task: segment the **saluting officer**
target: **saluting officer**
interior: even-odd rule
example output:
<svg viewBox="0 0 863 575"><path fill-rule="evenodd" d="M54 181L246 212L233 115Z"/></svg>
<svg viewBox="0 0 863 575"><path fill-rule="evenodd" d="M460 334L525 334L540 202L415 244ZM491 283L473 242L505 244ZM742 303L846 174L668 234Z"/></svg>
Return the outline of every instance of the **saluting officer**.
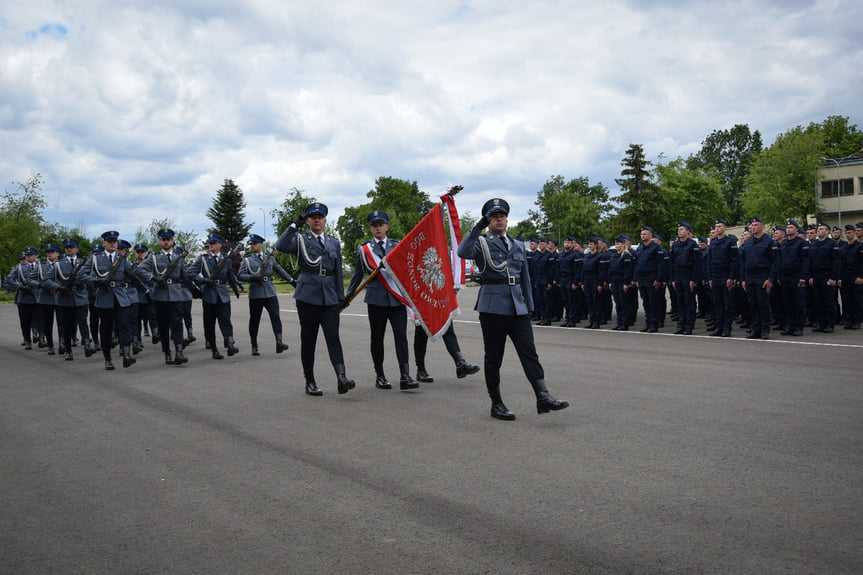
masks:
<svg viewBox="0 0 863 575"><path fill-rule="evenodd" d="M111 339L116 323L124 369L136 362L130 351L132 331L131 302L131 292L145 285L132 270L128 260L116 251L120 232L108 231L102 234L104 251L93 254L88 263L83 269L89 284L94 291L94 306L99 316L101 348L105 362L105 370L114 370L111 355Z"/></svg>
<svg viewBox="0 0 863 575"><path fill-rule="evenodd" d="M147 259L138 266L137 271L148 282L153 282L152 296L154 303L162 348L166 365L180 365L188 362L188 358L183 354L184 302L192 299L188 290L196 289L190 280L182 254L174 251L174 231L168 227L158 231L159 240L162 250L151 254ZM174 356L172 357L170 346L171 341L174 345Z"/></svg>
<svg viewBox="0 0 863 575"><path fill-rule="evenodd" d="M6 287L15 293L14 303L17 307L20 326L23 337L23 344L26 350L32 350L34 313L37 305L37 291L39 286L37 264L38 251L32 247L26 247L22 253L24 258L8 275L6 279Z"/></svg>
<svg viewBox="0 0 863 575"><path fill-rule="evenodd" d="M62 324L61 344L65 351L64 359L68 361L74 360L71 346L76 330L80 328L86 357L92 356L94 352L87 322L88 304L88 298L85 278L86 274L81 272L87 260L78 254L78 240L71 238L63 239L64 255L55 263L54 280L57 285L55 292L55 302L58 315L58 323Z"/></svg>
<svg viewBox="0 0 863 575"><path fill-rule="evenodd" d="M319 328L323 331L330 358L337 376L339 394L346 393L355 387L355 382L346 376L342 346L339 337L340 307L345 301L340 241L324 232L328 207L317 201L308 206L282 234L275 243L275 248L284 253L294 254L297 258L300 274L294 294L301 330L301 357L305 379L305 391L308 395L319 396L323 394L316 384L314 370L314 358ZM300 234L299 230L306 222L310 228L308 232Z"/></svg>
<svg viewBox="0 0 863 575"><path fill-rule="evenodd" d="M239 287L228 256L220 253L225 242L219 235L213 235L207 238L208 252L198 256L190 267L188 273L193 282L201 288L201 294L205 340L209 343L213 359L219 360L224 359L216 343L215 328L217 320L229 357L239 352L235 343L231 318L231 309L229 285L239 299Z"/></svg>
<svg viewBox="0 0 863 575"><path fill-rule="evenodd" d="M506 234L509 206L506 201L496 198L485 203L481 209L482 216L458 248L458 255L465 259L474 259L479 267L482 280L475 309L479 312L485 352L484 367L486 386L492 403L490 416L503 420L514 420L516 416L503 403L500 388L500 373L507 336L515 347L524 371L536 395L538 414L568 408L568 402L557 400L549 394L544 379L544 372L537 354L529 315L534 306L531 294L531 284L524 247ZM490 232L484 236L480 233L487 227Z"/></svg>
<svg viewBox="0 0 863 575"><path fill-rule="evenodd" d="M296 288L297 283L275 260L272 254L266 255L262 254L264 238L255 234L251 234L249 240L250 252L244 256L237 275L239 280L249 283L249 307L250 311L249 330L252 352L252 356L259 356L260 352L257 339L262 311L266 308L276 340L276 352L281 353L288 349L288 344L283 342L283 329L281 320L279 316L279 306L276 291L272 281L276 274Z"/></svg>
<svg viewBox="0 0 863 575"><path fill-rule="evenodd" d="M400 390L409 390L417 388L420 384L411 378L407 337L407 311L405 305L391 293L379 274L365 286L364 300L367 305L367 312L370 329L370 351L376 376L375 384L378 389L391 389L391 385L386 379L383 366L384 358L384 339L388 321L392 329L400 375ZM381 261L399 242L387 237L389 214L380 210L374 210L367 217L374 239L362 243L358 248L351 280L347 289L346 298L350 299L361 283L365 275L373 272L380 265Z"/></svg>

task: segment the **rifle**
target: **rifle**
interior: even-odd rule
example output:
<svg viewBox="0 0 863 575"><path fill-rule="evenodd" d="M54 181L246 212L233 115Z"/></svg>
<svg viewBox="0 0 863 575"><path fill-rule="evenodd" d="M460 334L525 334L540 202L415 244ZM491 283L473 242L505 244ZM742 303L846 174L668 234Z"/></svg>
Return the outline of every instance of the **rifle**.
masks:
<svg viewBox="0 0 863 575"><path fill-rule="evenodd" d="M171 262L166 268L163 273L157 275L156 281L161 285L171 274L180 262L188 255L188 251L184 250L179 256L174 258ZM155 268L155 260L154 262L154 270Z"/></svg>
<svg viewBox="0 0 863 575"><path fill-rule="evenodd" d="M226 263L230 260L231 256L237 251L238 247L236 244L228 253L223 255L223 258L216 267L215 269L205 281L209 280L211 282L214 276L218 276L221 271ZM237 298L239 299L239 289L235 284L232 288Z"/></svg>
<svg viewBox="0 0 863 575"><path fill-rule="evenodd" d="M110 283L111 279L123 258L120 254L115 252L115 260L110 272L106 275L105 279L98 282L100 287L101 287L107 291L111 291L109 283Z"/></svg>
<svg viewBox="0 0 863 575"><path fill-rule="evenodd" d="M79 262L73 270L69 277L65 280L63 285L65 290L70 290L79 272L87 261L87 258L81 257Z"/></svg>

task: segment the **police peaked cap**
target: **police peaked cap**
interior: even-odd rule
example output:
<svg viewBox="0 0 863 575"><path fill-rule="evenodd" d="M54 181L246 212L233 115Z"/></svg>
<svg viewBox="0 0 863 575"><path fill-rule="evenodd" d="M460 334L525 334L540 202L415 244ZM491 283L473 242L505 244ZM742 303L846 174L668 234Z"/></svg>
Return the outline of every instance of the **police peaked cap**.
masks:
<svg viewBox="0 0 863 575"><path fill-rule="evenodd" d="M306 217L313 215L318 214L322 215L326 217L328 213L328 208L325 204L318 202L313 202L306 207L305 213Z"/></svg>
<svg viewBox="0 0 863 575"><path fill-rule="evenodd" d="M65 238L63 241L63 246L66 247L77 247L79 244L78 240L74 238Z"/></svg>
<svg viewBox="0 0 863 575"><path fill-rule="evenodd" d="M574 241L575 239L575 237L571 236L566 236L565 239L565 241Z"/></svg>
<svg viewBox="0 0 863 575"><path fill-rule="evenodd" d="M264 243L264 238L256 234L250 234L249 239L249 243Z"/></svg>
<svg viewBox="0 0 863 575"><path fill-rule="evenodd" d="M104 232L101 236L102 239L106 241L117 240L119 237L119 231L115 231L111 230L113 231L108 231Z"/></svg>
<svg viewBox="0 0 863 575"><path fill-rule="evenodd" d="M534 237L533 237L528 241L535 243L539 243L540 240L538 238Z"/></svg>
<svg viewBox="0 0 863 575"><path fill-rule="evenodd" d="M831 227L827 224L823 222L819 222L817 225L817 227L825 227L829 229L831 229Z"/></svg>
<svg viewBox="0 0 863 575"><path fill-rule="evenodd" d="M138 244L134 246L134 251L139 252L145 252L149 249L147 245L145 244Z"/></svg>
<svg viewBox="0 0 863 575"><path fill-rule="evenodd" d="M597 236L591 236L588 238L588 242L591 243L598 243L600 240L601 239Z"/></svg>
<svg viewBox="0 0 863 575"><path fill-rule="evenodd" d="M387 213L381 210L375 210L368 214L367 219L370 225L376 222L388 223L389 217Z"/></svg>
<svg viewBox="0 0 863 575"><path fill-rule="evenodd" d="M787 223L786 227L789 226L794 226L795 228L799 230L800 229L800 225L794 220L789 220Z"/></svg>
<svg viewBox="0 0 863 575"><path fill-rule="evenodd" d="M104 249L101 245L97 244L94 244L91 249L92 252L102 252L105 250Z"/></svg>
<svg viewBox="0 0 863 575"><path fill-rule="evenodd" d="M762 218L756 216L756 217L751 218L749 223L751 226L751 224L756 222L760 223L764 223Z"/></svg>
<svg viewBox="0 0 863 575"><path fill-rule="evenodd" d="M856 224L856 228L863 229L863 222L859 222Z"/></svg>
<svg viewBox="0 0 863 575"><path fill-rule="evenodd" d="M175 234L175 233L172 229L168 228L164 228L164 229L159 230L158 234L159 238L173 238Z"/></svg>
<svg viewBox="0 0 863 575"><path fill-rule="evenodd" d="M38 250L36 248L32 247L26 247L23 252L27 255L36 255L38 254Z"/></svg>
<svg viewBox="0 0 863 575"><path fill-rule="evenodd" d="M722 224L728 226L727 221L721 218L718 218L715 220L715 224Z"/></svg>
<svg viewBox="0 0 863 575"><path fill-rule="evenodd" d="M481 211L483 216L488 217L492 214L497 212L501 212L508 216L510 209L509 204L505 200L498 198L493 198L484 204Z"/></svg>
<svg viewBox="0 0 863 575"><path fill-rule="evenodd" d="M60 247L55 244L47 244L45 247L46 252L54 251L59 253L60 251Z"/></svg>
<svg viewBox="0 0 863 575"><path fill-rule="evenodd" d="M707 237L699 236L697 240L700 243L708 243Z"/></svg>
<svg viewBox="0 0 863 575"><path fill-rule="evenodd" d="M625 243L626 239L627 238L623 235L620 235L615 238L615 243Z"/></svg>
<svg viewBox="0 0 863 575"><path fill-rule="evenodd" d="M852 224L848 224L845 226L845 230L848 231L852 231L856 229L856 226Z"/></svg>
<svg viewBox="0 0 863 575"><path fill-rule="evenodd" d="M691 224L685 221L682 221L678 223L678 227L683 227L687 228L690 232L693 232L693 228L692 228Z"/></svg>
<svg viewBox="0 0 863 575"><path fill-rule="evenodd" d="M553 243L556 247L558 244L558 243L556 239L550 238L548 239L548 243Z"/></svg>
<svg viewBox="0 0 863 575"><path fill-rule="evenodd" d="M648 231L652 233L655 233L653 228L647 225L643 225L642 227L641 225L640 231Z"/></svg>
<svg viewBox="0 0 863 575"><path fill-rule="evenodd" d="M216 235L211 235L213 236L208 237L207 242L209 244L215 243L219 243L224 244L224 240L220 237Z"/></svg>
<svg viewBox="0 0 863 575"><path fill-rule="evenodd" d="M131 243L126 240L122 239L118 240L118 248L130 249L132 247Z"/></svg>

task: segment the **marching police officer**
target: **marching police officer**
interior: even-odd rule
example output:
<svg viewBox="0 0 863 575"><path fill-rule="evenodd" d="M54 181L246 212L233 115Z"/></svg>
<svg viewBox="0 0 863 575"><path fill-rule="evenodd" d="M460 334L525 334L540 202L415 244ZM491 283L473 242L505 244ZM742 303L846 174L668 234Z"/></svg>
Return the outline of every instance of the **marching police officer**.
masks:
<svg viewBox="0 0 863 575"><path fill-rule="evenodd" d="M151 253L150 257L140 264L137 269L146 282L153 282L152 297L154 303L161 343L166 365L180 365L188 362L188 358L183 354L184 302L191 299L190 290L196 288L189 277L182 253L176 253L174 246L174 231L169 228L162 228L158 233L161 251ZM174 354L172 358L170 346L172 341L174 345Z"/></svg>
<svg viewBox="0 0 863 575"><path fill-rule="evenodd" d="M301 330L301 357L305 379L305 393L312 396L319 396L323 393L317 386L314 373L314 358L319 328L323 331L330 358L337 376L337 390L341 395L355 388L355 382L346 377L343 352L339 336L340 305L345 302L341 250L338 240L324 232L328 210L325 204L314 202L308 206L280 236L274 246L280 252L293 254L297 257L300 274L294 294ZM298 231L304 224L308 224L309 231L305 233Z"/></svg>
<svg viewBox="0 0 863 575"><path fill-rule="evenodd" d="M249 331L253 356L259 356L260 352L257 339L262 312L265 308L269 316L276 342L276 352L281 353L289 348L283 341L283 328L279 313L278 297L272 281L276 274L295 287L297 283L275 260L272 253L267 255L262 254L264 238L255 234L251 234L249 240L250 252L245 255L242 261L237 275L239 280L249 283L249 306L250 310Z"/></svg>
<svg viewBox="0 0 863 575"><path fill-rule="evenodd" d="M374 279L366 284L364 300L367 305L370 330L370 350L376 377L375 384L378 389L391 389L391 385L386 379L383 366L384 356L384 338L388 321L392 329L400 375L400 389L405 390L416 389L420 384L411 378L407 338L407 311L405 305L391 292L381 276L377 275ZM365 275L373 272L380 265L381 259L397 245L398 241L387 238L389 214L380 210L374 210L367 217L374 239L362 243L358 248L351 280L347 289L346 299L350 300L360 285Z"/></svg>
<svg viewBox="0 0 863 575"><path fill-rule="evenodd" d="M537 397L537 411L541 414L566 408L570 403L556 399L549 394L544 379L544 372L537 355L529 314L534 307L531 295L531 284L523 244L512 240L506 233L509 204L505 201L496 197L483 205L480 219L458 248L458 256L467 259L475 259L480 269L482 281L476 305L482 330L485 354L484 365L487 390L492 403L490 416L503 420L515 420L515 415L503 403L500 388L500 373L507 336L515 347L525 373ZM490 230L484 237L481 233L487 226Z"/></svg>
<svg viewBox="0 0 863 575"><path fill-rule="evenodd" d="M133 271L127 259L116 251L120 232L108 231L102 234L104 251L92 254L88 263L83 270L94 294L94 306L99 317L101 348L105 362L105 370L114 370L111 355L111 339L116 323L124 369L136 362L130 350L132 332L131 299L130 291L145 285Z"/></svg>
<svg viewBox="0 0 863 575"><path fill-rule="evenodd" d="M207 239L208 252L198 256L188 270L188 274L194 283L201 288L201 294L205 340L209 343L213 359L220 360L225 358L218 348L215 337L215 328L217 320L229 356L233 356L239 351L235 344L231 319L231 309L229 285L239 299L239 287L231 265L229 255L220 253L225 242L219 235L212 235Z"/></svg>
<svg viewBox="0 0 863 575"><path fill-rule="evenodd" d="M34 319L34 315L37 305L37 297L39 285L39 276L37 259L38 251L32 247L26 247L22 253L25 258L8 274L5 284L10 290L15 292L14 301L17 307L19 318L19 322L23 337L23 344L26 350L32 350Z"/></svg>
<svg viewBox="0 0 863 575"><path fill-rule="evenodd" d="M73 238L67 238L63 240L64 254L55 264L54 277L55 287L55 303L58 314L58 323L62 325L61 344L65 351L64 360L69 361L75 360L72 353L72 341L78 328L80 329L86 357L92 356L94 352L87 322L88 304L88 298L85 278L86 274L81 272L87 260L78 254L79 241Z"/></svg>
<svg viewBox="0 0 863 575"><path fill-rule="evenodd" d="M55 355L53 331L55 312L55 289L57 285L54 281L55 272L54 265L59 256L60 248L54 244L47 244L46 249L46 260L37 265L39 284L37 303L40 310L40 328L41 334L40 347L47 347L47 355Z"/></svg>

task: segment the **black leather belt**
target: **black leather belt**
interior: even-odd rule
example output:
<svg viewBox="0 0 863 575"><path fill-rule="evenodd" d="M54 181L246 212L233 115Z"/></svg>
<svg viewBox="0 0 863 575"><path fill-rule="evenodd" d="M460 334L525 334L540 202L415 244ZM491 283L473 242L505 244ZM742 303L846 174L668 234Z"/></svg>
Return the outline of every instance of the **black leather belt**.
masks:
<svg viewBox="0 0 863 575"><path fill-rule="evenodd" d="M129 286L128 282L112 281L111 280L108 284L109 287L119 287L128 288Z"/></svg>
<svg viewBox="0 0 863 575"><path fill-rule="evenodd" d="M317 275L318 275L322 277L326 277L335 275L333 270L329 270L319 269Z"/></svg>
<svg viewBox="0 0 863 575"><path fill-rule="evenodd" d="M508 276L505 278L488 278L490 279L482 278L480 282L484 285L508 285L513 286L519 283L520 278L513 276Z"/></svg>

